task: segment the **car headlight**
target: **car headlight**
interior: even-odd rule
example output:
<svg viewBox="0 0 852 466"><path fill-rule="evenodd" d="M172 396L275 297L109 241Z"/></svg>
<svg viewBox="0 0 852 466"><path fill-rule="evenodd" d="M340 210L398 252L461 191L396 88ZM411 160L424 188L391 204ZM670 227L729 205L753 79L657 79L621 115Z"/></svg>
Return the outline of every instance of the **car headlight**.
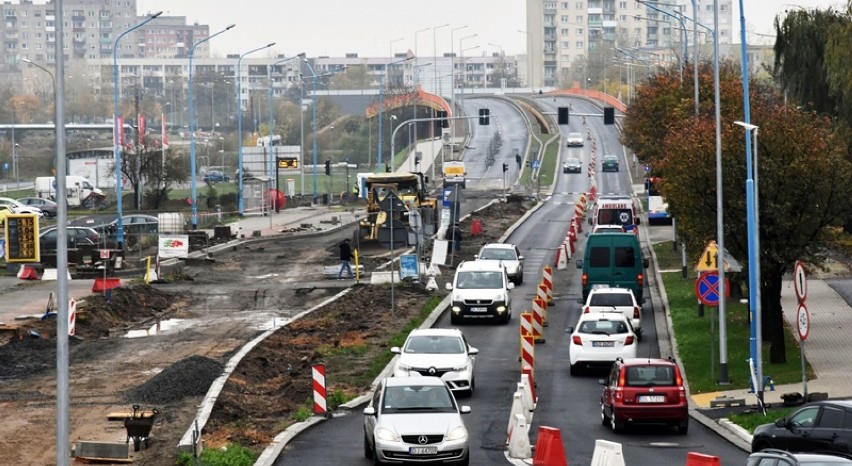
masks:
<svg viewBox="0 0 852 466"><path fill-rule="evenodd" d="M462 440L466 439L468 434L464 426L458 426L449 432L445 440L450 441Z"/></svg>
<svg viewBox="0 0 852 466"><path fill-rule="evenodd" d="M396 368L398 371L402 371L407 372L411 370L411 366L403 364L398 364Z"/></svg>
<svg viewBox="0 0 852 466"><path fill-rule="evenodd" d="M496 311L499 313L503 313L506 312L506 306L501 305L496 307Z"/></svg>
<svg viewBox="0 0 852 466"><path fill-rule="evenodd" d="M471 364L467 363L465 364L460 366L454 367L451 369L455 372L465 372L470 370L470 365Z"/></svg>
<svg viewBox="0 0 852 466"><path fill-rule="evenodd" d="M381 440L386 441L391 441L396 442L400 440L399 435L389 429L382 427L380 427L375 430L375 437Z"/></svg>

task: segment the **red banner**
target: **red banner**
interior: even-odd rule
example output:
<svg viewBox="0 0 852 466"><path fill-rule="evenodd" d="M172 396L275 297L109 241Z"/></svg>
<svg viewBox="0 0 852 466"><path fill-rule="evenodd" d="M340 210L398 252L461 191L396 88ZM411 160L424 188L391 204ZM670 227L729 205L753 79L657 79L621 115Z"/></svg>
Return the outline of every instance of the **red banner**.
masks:
<svg viewBox="0 0 852 466"><path fill-rule="evenodd" d="M139 137L140 143L144 138L145 133L146 135L145 128L145 116L143 115L139 115L138 128L139 133Z"/></svg>
<svg viewBox="0 0 852 466"><path fill-rule="evenodd" d="M162 146L164 147L168 146L168 137L166 116L163 112L161 115L161 136Z"/></svg>
<svg viewBox="0 0 852 466"><path fill-rule="evenodd" d="M124 121L123 117L118 116L117 121L117 128L119 145L124 147Z"/></svg>

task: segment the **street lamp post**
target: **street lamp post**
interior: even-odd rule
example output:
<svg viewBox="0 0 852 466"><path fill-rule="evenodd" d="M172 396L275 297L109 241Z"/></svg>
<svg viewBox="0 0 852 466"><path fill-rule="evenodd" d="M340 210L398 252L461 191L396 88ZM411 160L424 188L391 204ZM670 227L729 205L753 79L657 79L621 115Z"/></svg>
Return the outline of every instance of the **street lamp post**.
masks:
<svg viewBox="0 0 852 466"><path fill-rule="evenodd" d="M274 176L274 167L277 161L273 160L272 153L272 139L274 132L275 121L274 120L273 98L272 69L275 66L297 58L303 58L305 55L304 51L294 56L276 61L267 67L268 81L268 107L269 115L268 126L269 146L268 150L270 155L270 163L268 168L269 176ZM278 180L276 176L275 185L275 189L278 190Z"/></svg>
<svg viewBox="0 0 852 466"><path fill-rule="evenodd" d="M438 59L437 55L436 34L437 30L441 28L448 27L450 23L447 23L442 25L433 27L432 29L433 33L433 61L435 64L433 71L433 75L435 89L432 92L438 95L441 95L440 87L440 83L438 80ZM435 116L433 111L433 117Z"/></svg>
<svg viewBox="0 0 852 466"><path fill-rule="evenodd" d="M312 147L313 163L313 180L312 203L316 205L318 196L317 175L317 122L316 118L317 96L317 75L307 59L303 58L303 62L305 63L312 75L312 111L313 143Z"/></svg>
<svg viewBox="0 0 852 466"><path fill-rule="evenodd" d="M275 41L266 45L248 51L243 53L238 57L236 73L236 105L238 132L237 142L238 154L237 172L238 178L238 211L240 216L243 216L244 212L243 187L244 170L243 166L242 116L241 87L241 62L244 57L252 53L274 46Z"/></svg>
<svg viewBox="0 0 852 466"><path fill-rule="evenodd" d="M121 39L131 32L141 27L160 16L164 12L160 11L149 16L143 21L124 31L115 39L113 46L113 73L114 95L114 136L117 204L117 244L119 249L123 249L124 238L123 225L122 185L121 164L122 166L121 153L121 135L124 129L119 124L119 83L118 54L118 45Z"/></svg>
<svg viewBox="0 0 852 466"><path fill-rule="evenodd" d="M193 82L193 63L194 53L197 46L233 28L236 24L231 24L225 28L209 36L194 43L190 48L188 53L189 65L188 97L190 132L190 163L191 185L191 212L191 225L193 230L196 230L198 225L197 216L197 185L196 162L196 125L195 121L196 119L193 96L194 95Z"/></svg>
<svg viewBox="0 0 852 466"><path fill-rule="evenodd" d="M12 156L13 170L15 178L16 188L19 188L19 165L17 155L17 149L20 145L15 142L15 132L13 127L12 136ZM56 96L56 81L53 73L46 68L25 58L24 57L21 61L37 68L47 73L50 77L54 96ZM13 116L14 114L14 108L13 110Z"/></svg>

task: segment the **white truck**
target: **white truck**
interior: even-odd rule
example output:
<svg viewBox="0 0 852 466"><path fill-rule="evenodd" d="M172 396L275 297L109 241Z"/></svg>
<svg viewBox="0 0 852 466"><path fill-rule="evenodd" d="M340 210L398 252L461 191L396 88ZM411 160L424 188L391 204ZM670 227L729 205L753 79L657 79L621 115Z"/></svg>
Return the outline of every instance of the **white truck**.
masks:
<svg viewBox="0 0 852 466"><path fill-rule="evenodd" d="M101 204L105 201L105 196L103 192L84 177L70 175L66 177L66 189L67 205L70 207L94 207ZM50 199L56 201L56 177L51 176L47 177L37 177L35 180L36 197Z"/></svg>

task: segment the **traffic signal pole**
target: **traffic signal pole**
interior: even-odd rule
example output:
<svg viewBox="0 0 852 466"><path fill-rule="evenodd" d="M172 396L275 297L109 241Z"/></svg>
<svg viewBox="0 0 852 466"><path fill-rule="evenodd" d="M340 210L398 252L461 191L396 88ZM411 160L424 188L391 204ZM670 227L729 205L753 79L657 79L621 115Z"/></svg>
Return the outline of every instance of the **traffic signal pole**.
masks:
<svg viewBox="0 0 852 466"><path fill-rule="evenodd" d="M466 116L444 117L416 118L403 121L396 126L391 135L391 160L393 163L393 157L395 153L395 139L396 133L402 128L420 122L432 122L446 120L461 120L480 119L480 114L475 116ZM433 158L432 162L434 165L435 161ZM393 170L394 166L390 168Z"/></svg>

